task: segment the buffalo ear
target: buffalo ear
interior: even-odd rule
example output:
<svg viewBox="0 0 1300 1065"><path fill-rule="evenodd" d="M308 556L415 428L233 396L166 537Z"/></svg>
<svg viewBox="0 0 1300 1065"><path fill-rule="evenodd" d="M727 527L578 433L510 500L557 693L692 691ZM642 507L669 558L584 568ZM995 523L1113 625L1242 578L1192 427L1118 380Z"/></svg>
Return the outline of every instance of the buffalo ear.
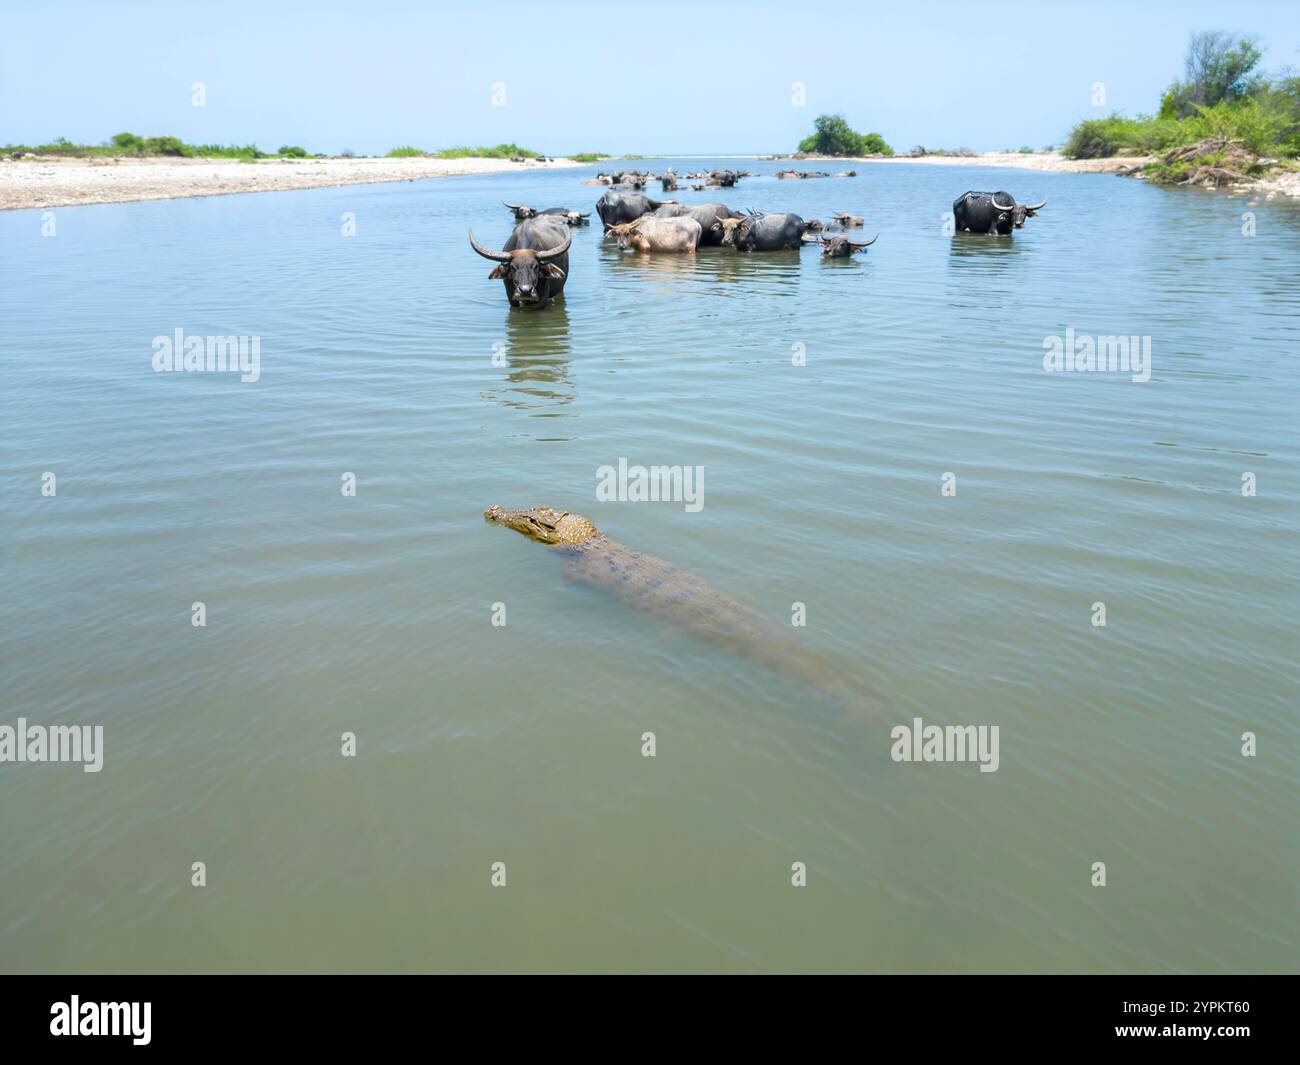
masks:
<svg viewBox="0 0 1300 1065"><path fill-rule="evenodd" d="M556 264L548 262L544 264L544 271L551 277L558 280L565 278L565 271Z"/></svg>
<svg viewBox="0 0 1300 1065"><path fill-rule="evenodd" d="M506 264L501 264L492 270L488 276L491 279L501 279L507 276L507 269Z"/></svg>

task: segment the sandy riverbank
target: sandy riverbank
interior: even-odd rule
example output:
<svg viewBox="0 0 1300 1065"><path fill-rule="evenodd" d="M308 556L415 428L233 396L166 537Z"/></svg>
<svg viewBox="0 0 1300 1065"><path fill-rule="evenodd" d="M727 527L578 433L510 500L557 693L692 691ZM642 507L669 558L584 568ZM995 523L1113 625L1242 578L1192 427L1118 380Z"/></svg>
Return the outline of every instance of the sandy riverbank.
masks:
<svg viewBox="0 0 1300 1065"><path fill-rule="evenodd" d="M1011 168L1037 171L1083 173L1123 173L1157 160L1155 156L1127 156L1098 159L1070 159L1056 152L1044 153L1018 153L986 152L963 156L952 155L896 156L890 157L876 156L851 159L840 157L807 157L796 162L870 163L897 164L917 163L930 165ZM1267 198L1278 196L1300 197L1300 171L1279 169L1262 178L1251 180L1241 184L1224 186L1228 190L1262 195Z"/></svg>
<svg viewBox="0 0 1300 1065"><path fill-rule="evenodd" d="M239 161L166 158L69 158L45 157L0 161L0 209L15 210L309 188L422 179L485 173L536 170L584 165L567 159L517 163L507 159L473 158L446 160L430 158L376 158Z"/></svg>
<svg viewBox="0 0 1300 1065"><path fill-rule="evenodd" d="M996 167L1055 172L1101 173L1117 172L1152 161L1151 157L1140 156L1082 160L1070 159L1056 152L1025 153L983 152L970 155L876 156L854 158L809 156L795 162L829 162L838 164L850 162L893 164L917 163L931 165Z"/></svg>

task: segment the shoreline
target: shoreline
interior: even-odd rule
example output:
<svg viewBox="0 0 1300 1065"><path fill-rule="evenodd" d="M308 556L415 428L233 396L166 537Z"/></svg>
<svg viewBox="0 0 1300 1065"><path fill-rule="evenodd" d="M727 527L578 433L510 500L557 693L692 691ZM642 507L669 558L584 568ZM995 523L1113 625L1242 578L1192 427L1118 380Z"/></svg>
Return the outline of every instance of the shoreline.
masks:
<svg viewBox="0 0 1300 1065"><path fill-rule="evenodd" d="M422 157L381 158L273 159L255 162L174 158L74 157L41 157L0 162L0 210L37 210L73 206L317 188L559 168L580 168L586 165L570 159L552 159L544 163L480 157L441 159Z"/></svg>
<svg viewBox="0 0 1300 1065"><path fill-rule="evenodd" d="M952 166L977 166L1009 168L1053 172L1092 173L1116 173L1155 161L1154 156L1127 156L1096 159L1070 159L1058 152L981 152L968 155L944 154L877 156L827 156L807 155L797 159L788 156L762 157L784 162L799 163L817 162L824 163L845 163L915 164Z"/></svg>
<svg viewBox="0 0 1300 1065"><path fill-rule="evenodd" d="M787 157L764 157L799 163L813 162L902 164L915 163L926 165L959 166L978 166L1061 173L1105 173L1142 178L1140 171L1147 164L1159 161L1159 156L1121 156L1096 159L1070 159L1057 152L1016 153L984 152L970 155L876 156L864 157L806 156L798 160ZM1221 186L1217 191L1257 194L1270 198L1277 196L1300 197L1300 170L1276 169L1271 174L1243 182ZM1170 188L1183 187L1178 185L1166 185Z"/></svg>
<svg viewBox="0 0 1300 1065"><path fill-rule="evenodd" d="M74 206L319 188L561 168L578 169L591 165L564 158L540 162L478 157L439 159L426 157L298 159L271 159L253 162L162 157L43 157L0 160L0 210L41 210ZM1058 153L985 152L968 155L950 155L842 157L809 155L797 160L787 156L742 156L783 163L896 164L1006 168L1055 173L1106 173L1141 177L1141 168L1157 157L1129 156L1082 160L1069 159ZM1220 188L1240 194L1300 198L1300 169L1278 169L1267 176Z"/></svg>

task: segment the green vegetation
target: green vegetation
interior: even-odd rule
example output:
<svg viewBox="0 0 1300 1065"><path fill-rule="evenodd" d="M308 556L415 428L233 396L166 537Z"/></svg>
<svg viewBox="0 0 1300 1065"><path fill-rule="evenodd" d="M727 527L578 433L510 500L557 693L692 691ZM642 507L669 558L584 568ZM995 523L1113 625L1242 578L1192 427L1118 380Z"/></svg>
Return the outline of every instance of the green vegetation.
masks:
<svg viewBox="0 0 1300 1065"><path fill-rule="evenodd" d="M386 157L394 158L423 156L441 159L453 159L478 157L485 158L509 158L513 157L536 158L540 153L511 144L499 144L494 147L461 147L444 149L432 152L409 145L398 146L386 153Z"/></svg>
<svg viewBox="0 0 1300 1065"><path fill-rule="evenodd" d="M799 142L798 151L823 155L867 156L872 155L893 155L894 151L878 133L861 134L851 129L842 115L820 115L814 122L816 132Z"/></svg>
<svg viewBox="0 0 1300 1065"><path fill-rule="evenodd" d="M115 134L107 142L97 145L80 145L61 137L43 146L5 145L0 151L7 154L25 154L94 157L159 156L193 158L225 158L249 161L270 157L272 153L263 152L254 145L191 145L174 136L159 136L145 137L129 132ZM308 154L305 149L295 146L282 146L278 154L294 158L306 158Z"/></svg>
<svg viewBox="0 0 1300 1065"><path fill-rule="evenodd" d="M583 163L590 163L597 162L603 159L613 158L610 154L595 152L583 152L570 155L569 157L575 161Z"/></svg>
<svg viewBox="0 0 1300 1065"><path fill-rule="evenodd" d="M1294 157L1300 154L1300 76L1288 70L1269 78L1255 70L1263 54L1256 39L1213 32L1192 34L1182 79L1172 83L1162 98L1158 114L1129 117L1116 113L1104 118L1082 121L1071 131L1062 151L1070 158L1099 158L1130 154L1164 154L1161 162L1146 166L1145 173L1157 181L1181 181L1200 167L1229 176L1257 171L1254 156ZM1201 145L1205 150L1188 154L1180 149Z"/></svg>
<svg viewBox="0 0 1300 1065"><path fill-rule="evenodd" d="M464 147L444 149L431 154L436 158L443 159L451 159L472 157L495 158L508 158L517 156L527 158L536 158L540 153L530 150L521 148L514 143L498 145L494 147Z"/></svg>

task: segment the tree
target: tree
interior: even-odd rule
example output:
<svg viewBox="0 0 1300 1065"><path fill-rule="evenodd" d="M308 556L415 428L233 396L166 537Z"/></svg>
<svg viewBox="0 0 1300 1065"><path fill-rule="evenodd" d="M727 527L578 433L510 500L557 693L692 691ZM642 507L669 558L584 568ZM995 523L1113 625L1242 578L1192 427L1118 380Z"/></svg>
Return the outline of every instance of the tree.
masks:
<svg viewBox="0 0 1300 1065"><path fill-rule="evenodd" d="M1228 34L1217 30L1191 34L1184 66L1184 80L1174 82L1161 101L1160 118L1183 118L1195 113L1199 107L1212 107L1224 100L1238 100L1259 90L1264 83L1262 78L1253 72L1263 56L1257 38L1243 36L1235 40Z"/></svg>
<svg viewBox="0 0 1300 1065"><path fill-rule="evenodd" d="M144 139L134 133L124 132L113 136L111 140L113 145L118 148L128 151L141 152L144 148Z"/></svg>
<svg viewBox="0 0 1300 1065"><path fill-rule="evenodd" d="M893 155L893 150L878 133L859 134L850 127L842 115L819 115L814 122L816 132L800 142L798 146L798 151L829 155L867 155L878 154Z"/></svg>

